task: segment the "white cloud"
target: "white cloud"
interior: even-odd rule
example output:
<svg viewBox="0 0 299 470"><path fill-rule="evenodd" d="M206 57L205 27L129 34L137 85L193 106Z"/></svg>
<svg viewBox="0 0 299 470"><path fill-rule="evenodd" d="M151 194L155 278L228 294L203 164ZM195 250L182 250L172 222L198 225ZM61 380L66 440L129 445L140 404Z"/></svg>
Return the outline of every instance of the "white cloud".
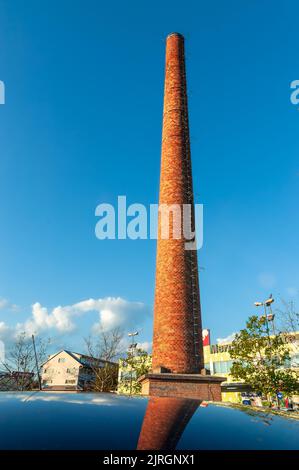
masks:
<svg viewBox="0 0 299 470"><path fill-rule="evenodd" d="M76 318L87 314L96 312L98 315L98 321L91 326L91 330L95 333L101 330L108 331L114 328L119 327L127 330L132 328L136 328L142 324L146 318L148 312L144 304L140 302L131 302L119 297L108 297L100 299L87 299L72 305L62 306L57 306L50 311L38 302L32 305L32 309L31 316L22 323L17 323L15 327L8 327L4 322L0 322L0 339L7 340L17 335L18 333L25 332L29 335L51 331L57 334L65 334L76 330Z"/></svg>
<svg viewBox="0 0 299 470"><path fill-rule="evenodd" d="M217 341L218 344L227 344L233 341L235 337L236 333L237 332L234 332L232 333L226 337L224 338L218 338Z"/></svg>
<svg viewBox="0 0 299 470"><path fill-rule="evenodd" d="M11 311L16 311L18 310L18 306L9 302L6 298L0 297L0 310L7 309Z"/></svg>
<svg viewBox="0 0 299 470"><path fill-rule="evenodd" d="M7 300L7 299L4 298L0 298L0 309L2 309L6 308L9 304Z"/></svg>
<svg viewBox="0 0 299 470"><path fill-rule="evenodd" d="M5 341L0 339L0 370L1 368L2 362L4 361L5 357ZM6 338L9 329L7 326L2 320L0 323L0 338L3 337L3 339Z"/></svg>
<svg viewBox="0 0 299 470"><path fill-rule="evenodd" d="M49 313L47 307L42 307L40 303L36 302L36 303L32 305L32 313L30 318L23 323L18 323L16 326L16 332L20 332L24 331L29 334L38 333L46 330L53 329L61 333L65 333L73 331L75 329L75 325L72 321L72 306L61 307L61 306L56 307Z"/></svg>
<svg viewBox="0 0 299 470"><path fill-rule="evenodd" d="M14 328L8 326L5 322L1 321L0 322L0 361L2 362L4 359L5 349L9 343L10 343L14 336ZM0 369L1 367L1 362L0 364Z"/></svg>
<svg viewBox="0 0 299 470"><path fill-rule="evenodd" d="M94 300L90 299L88 302L93 302L92 309L99 313L99 321L93 325L93 331L97 331L100 329L107 331L117 327L129 329L135 329L142 324L145 319L147 312L144 304L140 302L130 302L119 297L115 298L108 297L104 299ZM82 308L86 308L84 304Z"/></svg>
<svg viewBox="0 0 299 470"><path fill-rule="evenodd" d="M6 322L1 321L0 324L0 335L2 335L6 333L9 329L9 327L4 323Z"/></svg>
<svg viewBox="0 0 299 470"><path fill-rule="evenodd" d="M149 353L151 353L152 349L152 342L146 341L145 342L139 343L138 342L137 347L144 350Z"/></svg>

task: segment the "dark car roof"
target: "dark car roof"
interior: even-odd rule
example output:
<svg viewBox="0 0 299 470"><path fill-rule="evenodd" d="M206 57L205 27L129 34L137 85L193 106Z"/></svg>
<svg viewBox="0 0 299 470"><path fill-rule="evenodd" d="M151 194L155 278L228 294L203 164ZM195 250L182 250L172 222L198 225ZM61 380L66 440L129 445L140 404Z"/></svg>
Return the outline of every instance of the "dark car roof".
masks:
<svg viewBox="0 0 299 470"><path fill-rule="evenodd" d="M209 450L220 449L299 449L299 421L285 418L268 413L252 411L249 407L242 410L211 404L207 407L199 407L200 401L180 398L155 398L129 397L113 394L93 393L45 392L0 392L0 449L32 449L36 450L85 449L168 449Z"/></svg>

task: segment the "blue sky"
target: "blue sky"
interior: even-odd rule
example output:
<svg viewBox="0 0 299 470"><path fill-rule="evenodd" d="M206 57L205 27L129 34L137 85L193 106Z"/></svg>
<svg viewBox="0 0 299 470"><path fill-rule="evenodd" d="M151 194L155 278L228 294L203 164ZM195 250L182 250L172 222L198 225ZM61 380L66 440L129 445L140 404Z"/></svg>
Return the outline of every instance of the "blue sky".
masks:
<svg viewBox="0 0 299 470"><path fill-rule="evenodd" d="M290 82L299 78L297 15L299 10L298 2L225 1L99 2L94 0L74 1L0 0L0 78L6 85L6 103L0 107L1 166L0 171L0 335L4 341L13 330L31 321L34 303L42 335L58 336L57 345L81 349L81 339L98 320L103 308L107 315L121 315L125 330L141 327L140 341L150 341L155 269L155 241L99 241L94 235L96 206L103 202L116 203L117 195L126 195L128 203L139 202L147 205L158 201L165 42L168 33L178 31L185 35L195 201L204 204L204 245L199 254L203 324L211 330L213 339L226 336L242 327L247 317L254 312L253 302L267 297L270 292L277 298L297 301L299 289L298 249L299 109L290 103ZM73 323L64 335L57 328L57 306L62 306L66 321ZM80 315L73 306L89 299L102 299L91 312L84 303Z"/></svg>

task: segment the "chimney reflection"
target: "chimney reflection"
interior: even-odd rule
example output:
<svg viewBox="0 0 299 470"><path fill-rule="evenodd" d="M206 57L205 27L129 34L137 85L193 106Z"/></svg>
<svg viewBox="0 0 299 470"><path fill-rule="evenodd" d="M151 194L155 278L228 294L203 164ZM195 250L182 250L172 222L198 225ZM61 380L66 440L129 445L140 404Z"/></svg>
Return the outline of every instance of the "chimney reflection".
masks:
<svg viewBox="0 0 299 470"><path fill-rule="evenodd" d="M164 397L153 397L149 399L140 434L137 447L138 450L174 450L176 447L186 426L202 401L184 398Z"/></svg>

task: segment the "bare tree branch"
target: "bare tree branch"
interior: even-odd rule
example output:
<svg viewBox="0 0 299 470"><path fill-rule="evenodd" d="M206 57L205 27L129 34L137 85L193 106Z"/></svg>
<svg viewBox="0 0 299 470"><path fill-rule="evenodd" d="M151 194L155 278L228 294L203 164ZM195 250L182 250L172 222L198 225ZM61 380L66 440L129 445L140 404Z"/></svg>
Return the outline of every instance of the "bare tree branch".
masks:
<svg viewBox="0 0 299 470"><path fill-rule="evenodd" d="M106 392L116 389L117 385L118 365L113 361L117 361L122 351L121 345L124 334L118 327L108 332L102 330L97 338L90 336L84 340L85 342L88 354L93 360L91 366L95 379L94 378L93 389L96 391Z"/></svg>
<svg viewBox="0 0 299 470"><path fill-rule="evenodd" d="M6 373L2 374L2 378L0 388L19 390L29 390L35 387L37 372L33 345L31 337L28 337L25 332L21 332L17 337L14 343L8 352L5 360L1 362L2 366L6 369ZM39 338L36 339L36 349L39 366L47 359L47 351L50 341Z"/></svg>

